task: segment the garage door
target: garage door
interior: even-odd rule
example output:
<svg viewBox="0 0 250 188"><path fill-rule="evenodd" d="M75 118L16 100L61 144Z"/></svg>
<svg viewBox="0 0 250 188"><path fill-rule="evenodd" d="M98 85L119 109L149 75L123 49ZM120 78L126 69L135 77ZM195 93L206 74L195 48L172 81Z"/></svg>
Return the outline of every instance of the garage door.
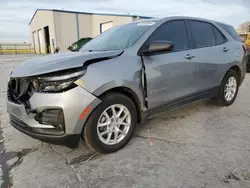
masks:
<svg viewBox="0 0 250 188"><path fill-rule="evenodd" d="M101 25L101 29L100 29L102 34L102 32L104 32L109 29L113 27L113 22L108 22L104 23L101 23L100 27Z"/></svg>
<svg viewBox="0 0 250 188"><path fill-rule="evenodd" d="M40 52L40 53L44 53L45 46L44 43L44 39L42 30L38 30L38 39L40 50L39 48Z"/></svg>
<svg viewBox="0 0 250 188"><path fill-rule="evenodd" d="M39 53L39 48L38 37L37 32L33 32L33 39L34 47L34 51L35 53Z"/></svg>

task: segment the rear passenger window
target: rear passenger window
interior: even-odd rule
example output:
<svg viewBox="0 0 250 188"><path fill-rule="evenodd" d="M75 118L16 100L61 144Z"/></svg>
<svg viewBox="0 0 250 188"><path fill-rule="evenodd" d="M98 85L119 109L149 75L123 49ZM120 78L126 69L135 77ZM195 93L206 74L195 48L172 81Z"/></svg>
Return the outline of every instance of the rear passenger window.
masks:
<svg viewBox="0 0 250 188"><path fill-rule="evenodd" d="M197 21L190 21L190 25L191 25L193 39L195 44L197 48L207 47L216 45L216 40L213 31L212 25L208 23Z"/></svg>
<svg viewBox="0 0 250 188"><path fill-rule="evenodd" d="M219 45L225 42L226 40L225 36L215 27L213 27L214 32L216 40L216 44Z"/></svg>
<svg viewBox="0 0 250 188"><path fill-rule="evenodd" d="M158 28L156 30L152 35L149 40L149 43L151 43L155 41L171 41L174 45L174 51L177 51L186 50L189 48L188 41L188 37L186 28L185 23L184 21L179 20L177 21L173 21L165 23Z"/></svg>

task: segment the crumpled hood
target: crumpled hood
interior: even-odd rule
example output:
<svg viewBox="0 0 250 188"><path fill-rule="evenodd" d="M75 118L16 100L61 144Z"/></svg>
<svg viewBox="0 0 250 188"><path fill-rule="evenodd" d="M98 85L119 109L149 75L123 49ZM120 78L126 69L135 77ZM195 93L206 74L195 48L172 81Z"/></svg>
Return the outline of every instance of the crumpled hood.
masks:
<svg viewBox="0 0 250 188"><path fill-rule="evenodd" d="M20 65L15 68L11 75L11 77L25 77L39 75L68 69L82 67L86 62L92 60L96 60L98 63L98 59L107 58L114 58L122 54L123 50L117 50L115 51L110 51L88 52L74 52L64 53L53 55L49 55L44 57L32 59L27 61Z"/></svg>

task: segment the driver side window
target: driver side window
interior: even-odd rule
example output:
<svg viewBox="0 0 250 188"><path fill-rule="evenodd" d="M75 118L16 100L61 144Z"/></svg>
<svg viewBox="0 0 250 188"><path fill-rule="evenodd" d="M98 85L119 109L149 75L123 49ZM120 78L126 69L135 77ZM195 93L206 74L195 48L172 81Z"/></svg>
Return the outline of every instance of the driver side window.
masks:
<svg viewBox="0 0 250 188"><path fill-rule="evenodd" d="M148 43L149 44L156 41L169 41L173 43L174 44L174 48L173 50L174 52L179 51L181 51L189 49L188 38L188 36L186 26L184 21L180 20L175 20L177 21L173 21L167 22L163 24L155 30L155 31L151 36Z"/></svg>

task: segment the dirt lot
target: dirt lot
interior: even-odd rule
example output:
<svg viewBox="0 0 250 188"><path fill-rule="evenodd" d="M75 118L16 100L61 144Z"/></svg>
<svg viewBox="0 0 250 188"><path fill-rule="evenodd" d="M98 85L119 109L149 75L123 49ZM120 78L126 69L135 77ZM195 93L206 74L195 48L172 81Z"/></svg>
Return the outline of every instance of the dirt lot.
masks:
<svg viewBox="0 0 250 188"><path fill-rule="evenodd" d="M22 56L0 56L0 104L1 126L3 132L5 153L0 155L0 173L2 185L12 184L16 188L34 187L39 188L61 188L72 187L93 188L97 187L134 188L156 187L185 188L203 188L218 187L233 188L240 187L245 188L250 187L250 102L250 75L247 75L241 88L237 99L232 106L225 108L215 106L209 101L189 105L169 114L162 114L144 124L139 126L136 134L126 147L116 153L108 155L94 155L82 144L76 151L64 147L46 144L28 137L17 131L9 125L5 102L6 94L6 84L10 70L19 63L33 56ZM0 151L3 145L0 141Z"/></svg>

